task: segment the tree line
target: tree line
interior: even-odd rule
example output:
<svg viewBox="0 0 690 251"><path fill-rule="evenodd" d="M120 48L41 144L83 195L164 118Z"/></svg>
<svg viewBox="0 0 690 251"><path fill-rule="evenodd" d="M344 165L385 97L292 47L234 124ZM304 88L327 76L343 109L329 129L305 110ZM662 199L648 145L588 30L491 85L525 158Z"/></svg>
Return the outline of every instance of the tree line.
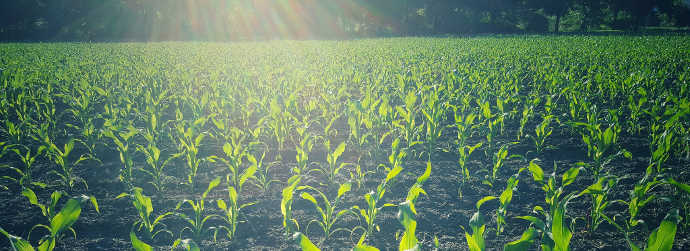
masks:
<svg viewBox="0 0 690 251"><path fill-rule="evenodd" d="M647 26L686 27L690 24L690 0L434 0L97 0L13 0L2 3L0 9L0 40L9 41L149 41L172 40L211 40L215 41L281 38L344 38L353 37L526 32L533 33L572 31L589 31L607 29L635 31Z"/></svg>

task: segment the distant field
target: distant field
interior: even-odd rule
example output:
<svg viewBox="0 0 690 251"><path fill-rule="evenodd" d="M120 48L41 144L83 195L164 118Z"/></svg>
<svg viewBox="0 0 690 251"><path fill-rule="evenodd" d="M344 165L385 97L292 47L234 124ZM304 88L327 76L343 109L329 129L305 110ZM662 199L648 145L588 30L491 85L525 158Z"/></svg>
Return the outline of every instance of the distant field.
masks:
<svg viewBox="0 0 690 251"><path fill-rule="evenodd" d="M62 43L0 44L0 233L0 251L27 244L58 250L143 250L198 246L203 250L342 250L383 250L420 248L424 250L632 250L690 250L690 111L690 36L669 36L516 36L457 38L399 38L341 41L282 41L243 43Z"/></svg>

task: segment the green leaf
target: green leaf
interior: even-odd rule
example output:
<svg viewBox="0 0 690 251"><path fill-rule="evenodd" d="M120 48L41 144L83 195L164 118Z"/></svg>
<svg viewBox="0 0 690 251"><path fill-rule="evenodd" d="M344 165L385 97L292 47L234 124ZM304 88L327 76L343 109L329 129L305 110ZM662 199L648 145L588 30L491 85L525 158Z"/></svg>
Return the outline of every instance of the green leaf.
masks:
<svg viewBox="0 0 690 251"><path fill-rule="evenodd" d="M430 161L427 161L427 166L425 171L422 175L418 177L417 182L417 184L422 184L430 177L431 173L432 166Z"/></svg>
<svg viewBox="0 0 690 251"><path fill-rule="evenodd" d="M486 196L484 197L478 201L477 200L476 207L478 211L483 203L484 205L484 203L498 198L494 196Z"/></svg>
<svg viewBox="0 0 690 251"><path fill-rule="evenodd" d="M209 192L214 188L219 185L221 181L220 177L217 177L209 183L208 187L204 193L202 194L202 198L206 198Z"/></svg>
<svg viewBox="0 0 690 251"><path fill-rule="evenodd" d="M504 245L504 251L520 251L529 250L529 249L533 244L536 233L536 231L534 228L530 227L524 232L523 233L520 239L510 242Z"/></svg>
<svg viewBox="0 0 690 251"><path fill-rule="evenodd" d="M677 225L680 220L677 209L670 212L661 223L659 227L654 230L650 235L647 246L645 250L664 251L669 251L672 249L675 236L676 235Z"/></svg>
<svg viewBox="0 0 690 251"><path fill-rule="evenodd" d="M555 243L555 247L554 251L569 251L569 244L572 237L572 234L569 228L564 224L565 210L560 204L556 209L554 213L552 225L552 236Z"/></svg>
<svg viewBox="0 0 690 251"><path fill-rule="evenodd" d="M409 201L404 202L398 206L399 210L398 215L398 219L405 229L405 230L399 244L399 251L415 250L419 250L418 241L415 234L417 223L415 216L412 210L412 202L408 200Z"/></svg>
<svg viewBox="0 0 690 251"><path fill-rule="evenodd" d="M54 237L58 236L59 233L68 228L77 220L81 212L81 206L79 201L74 199L70 199L63 207L59 213L54 216L50 223L50 227L52 231L51 236Z"/></svg>
<svg viewBox="0 0 690 251"><path fill-rule="evenodd" d="M678 188L686 192L686 193L690 193L690 186L686 184L680 183L675 180L671 178L667 181L672 184L676 186Z"/></svg>
<svg viewBox="0 0 690 251"><path fill-rule="evenodd" d="M333 153L333 159L334 161L338 159L343 152L344 152L346 144L347 143L344 142L340 143Z"/></svg>
<svg viewBox="0 0 690 251"><path fill-rule="evenodd" d="M579 174L580 168L574 167L572 168L571 168L563 174L562 179L562 186L564 187L574 182L578 174Z"/></svg>
<svg viewBox="0 0 690 251"><path fill-rule="evenodd" d="M342 184L341 184L338 190L337 197L338 198L340 197L347 192L351 190L351 183L344 183Z"/></svg>
<svg viewBox="0 0 690 251"><path fill-rule="evenodd" d="M11 235L7 232L4 229L0 228L0 233L7 237L10 241L10 245L17 251L33 251L35 250L31 244L27 241L19 237Z"/></svg>
<svg viewBox="0 0 690 251"><path fill-rule="evenodd" d="M296 232L293 236L293 238L297 243L303 251L320 251L320 249L313 244L305 235L299 232Z"/></svg>
<svg viewBox="0 0 690 251"><path fill-rule="evenodd" d="M544 178L544 174L542 169L535 163L534 164L534 160L532 161L530 161L528 169L531 172L534 179L534 181L541 183L542 182Z"/></svg>
<svg viewBox="0 0 690 251"><path fill-rule="evenodd" d="M153 248L149 245L138 239L134 231L130 231L130 238L132 246L136 251L153 251Z"/></svg>

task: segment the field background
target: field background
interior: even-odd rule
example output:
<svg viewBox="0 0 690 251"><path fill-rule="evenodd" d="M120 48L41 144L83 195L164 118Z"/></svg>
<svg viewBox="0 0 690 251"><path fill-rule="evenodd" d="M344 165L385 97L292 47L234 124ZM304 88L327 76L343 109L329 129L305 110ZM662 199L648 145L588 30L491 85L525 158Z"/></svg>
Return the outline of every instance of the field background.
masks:
<svg viewBox="0 0 690 251"><path fill-rule="evenodd" d="M285 233L281 211L281 193L293 175L334 199L340 184L350 182L353 188L342 197L337 208L366 207L364 195L376 189L391 168L402 167L402 173L389 183L381 203L403 204L409 189L431 164L431 176L421 187L427 192L415 201L418 238L422 247L431 250L437 237L440 250L468 250L465 232L476 209L475 203L486 196L501 196L512 175L519 179L505 212L504 233L496 234L499 200L487 201L479 210L487 225L487 250L501 249L508 242L518 239L531 223L515 216L540 216L532 211L535 206L549 207L531 169L519 171L532 163L540 165L547 177L557 165L556 181L571 168L581 168L573 183L565 188L565 193L580 193L598 181L595 175L618 181L606 194L611 204L602 213L623 223L631 214L629 207L613 200L631 201L633 187L659 181L645 196L659 196L643 207L635 218L646 222L630 229L630 239L643 248L650 233L676 208L681 216L672 250L690 249L688 194L668 180L690 183L690 89L690 39L685 35L645 36L544 36L510 35L460 38L391 38L342 41L286 41L219 43L178 42L156 43L60 43L0 44L0 114L1 164L31 174L28 180L10 168L1 168L0 228L26 239L34 224L47 224L46 218L21 192L30 187L41 202L48 202L52 191L64 191L66 196L93 195L98 201L100 214L86 203L74 227L77 239L67 233L55 247L60 250L122 250L131 248L130 229L139 216L129 196L115 198L137 186L152 200L154 216L173 211L163 222L173 235L162 234L146 242L157 248L170 247L176 238L192 238L178 213L192 214L189 205L176 206L185 199L198 199L212 180L221 176L221 184L209 192L204 215L219 214L208 221L206 227L227 226L224 213L215 205L218 199L229 201L229 188L239 190L240 203L256 203L240 210L236 234L231 242L223 233L213 242L213 230L195 239L205 249L261 250L299 248ZM566 221L574 235L570 244L572 250L623 250L627 246L624 234L605 221L591 232L591 195L582 195L567 203ZM375 223L380 226L365 242L382 250L397 249L397 237L404 229L396 217L398 207L383 208ZM308 221L319 217L312 204L295 191L292 213L302 232L317 244L324 235L313 222L307 230ZM162 160L178 154L161 173L159 190L152 185L151 166L144 152L156 144ZM241 173L253 167L249 155L258 160L264 160L241 190L225 178L232 171L220 158L238 163L234 167ZM320 247L329 250L352 249L362 233L361 227L352 234L342 231L334 234ZM328 172L309 171L328 166L329 155L343 142L346 146L334 165L349 163L329 179ZM77 143L65 162L74 168L66 180L56 156L70 140ZM608 128L615 136L597 158L590 148L604 144L582 139L589 135L604 135ZM364 225L361 218L347 213L334 226L351 230ZM481 143L465 162L469 176L462 173L460 152ZM21 158L27 151L37 159L29 171ZM45 231L38 228L31 233L30 243L36 244ZM262 174L274 182L260 188L258 180ZM509 152L494 173L501 150ZM396 150L407 153L402 158L388 158ZM357 168L369 174L357 180ZM227 154L226 143L240 154ZM541 126L543 142L535 144ZM125 151L116 141L130 144ZM465 124L471 113L477 120ZM0 245L9 251L6 237ZM196 160L198 171L191 175ZM463 135L460 125L468 126Z"/></svg>

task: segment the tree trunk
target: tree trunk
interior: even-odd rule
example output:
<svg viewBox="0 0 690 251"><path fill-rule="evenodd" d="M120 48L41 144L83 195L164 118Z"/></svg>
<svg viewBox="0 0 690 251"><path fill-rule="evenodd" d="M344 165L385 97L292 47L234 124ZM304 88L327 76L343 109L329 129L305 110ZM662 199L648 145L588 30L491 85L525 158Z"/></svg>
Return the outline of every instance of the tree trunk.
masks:
<svg viewBox="0 0 690 251"><path fill-rule="evenodd" d="M560 14L556 14L556 17L554 31L555 33L559 33L559 29L561 16Z"/></svg>

